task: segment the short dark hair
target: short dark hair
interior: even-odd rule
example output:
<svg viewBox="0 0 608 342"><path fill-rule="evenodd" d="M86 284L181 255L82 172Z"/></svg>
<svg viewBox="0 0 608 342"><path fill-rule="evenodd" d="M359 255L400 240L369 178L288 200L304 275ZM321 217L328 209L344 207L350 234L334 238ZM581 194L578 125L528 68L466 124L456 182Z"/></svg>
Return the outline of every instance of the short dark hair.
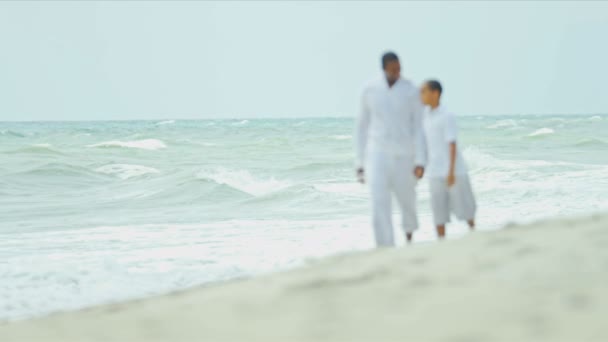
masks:
<svg viewBox="0 0 608 342"><path fill-rule="evenodd" d="M389 52L384 53L382 57L382 68L385 69L387 64L391 62L398 61L399 61L399 59L397 55L393 52L389 51Z"/></svg>
<svg viewBox="0 0 608 342"><path fill-rule="evenodd" d="M441 96L441 94L443 89L441 83L438 81L433 79L431 80L427 80L426 83L427 87L431 90L434 91L438 91Z"/></svg>

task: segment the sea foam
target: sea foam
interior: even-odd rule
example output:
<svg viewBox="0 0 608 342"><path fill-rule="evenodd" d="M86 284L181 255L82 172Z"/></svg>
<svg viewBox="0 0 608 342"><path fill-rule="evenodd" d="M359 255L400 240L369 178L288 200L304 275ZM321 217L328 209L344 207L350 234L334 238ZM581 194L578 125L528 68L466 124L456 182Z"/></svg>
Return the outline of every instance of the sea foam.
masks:
<svg viewBox="0 0 608 342"><path fill-rule="evenodd" d="M219 184L226 185L243 192L256 196L262 196L285 188L291 185L289 182L277 180L273 177L267 179L255 177L252 174L245 170L234 170L223 168L218 168L213 170L203 170L197 174L197 178L210 180Z"/></svg>
<svg viewBox="0 0 608 342"><path fill-rule="evenodd" d="M101 173L115 176L123 180L148 174L158 174L161 172L154 168L144 166L140 165L122 164L109 164L95 169L95 171Z"/></svg>
<svg viewBox="0 0 608 342"><path fill-rule="evenodd" d="M598 115L597 115L590 117L588 120L592 122L595 122L602 121L602 117Z"/></svg>
<svg viewBox="0 0 608 342"><path fill-rule="evenodd" d="M507 119L505 120L500 120L486 127L486 128L491 129L508 128L515 127L517 126L517 122L515 120L511 119Z"/></svg>
<svg viewBox="0 0 608 342"><path fill-rule="evenodd" d="M353 182L349 182L347 183L319 183L313 185L314 189L322 192L334 194L338 195L343 196L361 197L366 195L365 187L360 184Z"/></svg>
<svg viewBox="0 0 608 342"><path fill-rule="evenodd" d="M125 141L110 141L98 143L96 144L88 145L88 147L96 147L107 148L114 147L135 148L149 150L156 150L168 147L163 141L156 139L143 139L145 140Z"/></svg>
<svg viewBox="0 0 608 342"><path fill-rule="evenodd" d="M249 122L249 120L245 120L247 119L243 120L233 123L233 126L243 126L248 124Z"/></svg>
<svg viewBox="0 0 608 342"><path fill-rule="evenodd" d="M553 129L544 127L545 128L541 128L529 134L528 137L534 137L552 134L556 132Z"/></svg>
<svg viewBox="0 0 608 342"><path fill-rule="evenodd" d="M168 120L164 121L161 121L156 123L157 126L163 125L174 124L175 122L175 120Z"/></svg>

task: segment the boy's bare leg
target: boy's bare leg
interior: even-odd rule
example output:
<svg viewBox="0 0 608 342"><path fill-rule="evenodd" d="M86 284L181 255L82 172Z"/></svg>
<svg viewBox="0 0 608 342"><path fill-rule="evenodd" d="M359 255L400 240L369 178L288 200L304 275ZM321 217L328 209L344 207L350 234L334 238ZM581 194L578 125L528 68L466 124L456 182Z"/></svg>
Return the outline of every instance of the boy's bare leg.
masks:
<svg viewBox="0 0 608 342"><path fill-rule="evenodd" d="M471 230L474 230L475 228L475 221L476 220L472 219L467 221L469 226Z"/></svg>
<svg viewBox="0 0 608 342"><path fill-rule="evenodd" d="M413 234L412 232L408 232L407 234L406 232L406 237L407 243L411 243L413 238Z"/></svg>
<svg viewBox="0 0 608 342"><path fill-rule="evenodd" d="M443 239L445 236L445 225L438 225L436 228L438 237L439 239Z"/></svg>

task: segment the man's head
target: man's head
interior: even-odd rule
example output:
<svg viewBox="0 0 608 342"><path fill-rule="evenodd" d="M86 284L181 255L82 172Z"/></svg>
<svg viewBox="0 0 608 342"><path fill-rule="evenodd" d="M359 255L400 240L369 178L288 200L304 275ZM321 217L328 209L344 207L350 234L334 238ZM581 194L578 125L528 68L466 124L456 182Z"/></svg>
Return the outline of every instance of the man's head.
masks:
<svg viewBox="0 0 608 342"><path fill-rule="evenodd" d="M440 82L436 80L428 80L422 85L421 90L421 100L423 104L431 106L438 106L442 92L442 87Z"/></svg>
<svg viewBox="0 0 608 342"><path fill-rule="evenodd" d="M391 52L386 52L382 57L382 67L384 71L386 78L390 85L394 84L400 77L400 73L401 69L399 59L395 53Z"/></svg>

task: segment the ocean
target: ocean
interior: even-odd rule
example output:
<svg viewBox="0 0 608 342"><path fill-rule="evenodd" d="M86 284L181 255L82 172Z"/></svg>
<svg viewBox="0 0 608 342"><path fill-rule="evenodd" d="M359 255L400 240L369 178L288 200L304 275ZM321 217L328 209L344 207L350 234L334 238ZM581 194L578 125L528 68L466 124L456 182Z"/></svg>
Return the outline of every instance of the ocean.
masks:
<svg viewBox="0 0 608 342"><path fill-rule="evenodd" d="M189 120L100 122L44 122L0 123L0 321L26 318L99 304L150 296L198 285L297 267L316 257L372 248L367 188L356 183L353 165L353 120L348 118L319 119ZM526 222L546 217L571 215L608 210L608 115L518 116L463 116L459 118L459 137L479 205L478 230L496 230L511 222ZM417 243L434 243L427 182L423 179L418 185L418 202L421 230L416 236ZM447 228L450 238L461 238L468 234L465 224L455 223Z"/></svg>

